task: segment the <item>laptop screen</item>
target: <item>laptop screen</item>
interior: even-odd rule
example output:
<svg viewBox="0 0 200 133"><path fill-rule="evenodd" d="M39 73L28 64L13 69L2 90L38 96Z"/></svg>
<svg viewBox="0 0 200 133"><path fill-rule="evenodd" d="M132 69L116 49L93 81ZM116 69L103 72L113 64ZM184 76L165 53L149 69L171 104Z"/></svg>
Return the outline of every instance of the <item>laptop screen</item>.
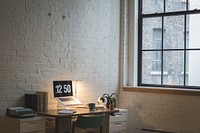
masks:
<svg viewBox="0 0 200 133"><path fill-rule="evenodd" d="M54 97L62 97L69 96L73 96L72 81L68 80L66 81L53 81L53 85Z"/></svg>

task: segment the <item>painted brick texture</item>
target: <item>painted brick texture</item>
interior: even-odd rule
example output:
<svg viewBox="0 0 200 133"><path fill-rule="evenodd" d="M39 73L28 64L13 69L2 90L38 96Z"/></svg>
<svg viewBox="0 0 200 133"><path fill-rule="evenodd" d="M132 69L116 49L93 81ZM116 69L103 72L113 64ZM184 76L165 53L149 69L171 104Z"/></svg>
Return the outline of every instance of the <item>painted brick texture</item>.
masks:
<svg viewBox="0 0 200 133"><path fill-rule="evenodd" d="M122 93L120 103L121 107L128 108L129 112L129 113L128 121L129 133L138 133L140 132L136 132L136 128L159 129L165 131L173 131L179 133L199 133L200 131L200 125L199 127L200 119L200 107L198 106L200 103L200 97L196 96L185 96L177 95L159 94L147 93L125 92L127 93Z"/></svg>
<svg viewBox="0 0 200 133"><path fill-rule="evenodd" d="M78 84L82 88L78 88L77 95L83 102L96 101L99 95L106 92L117 92L119 76L119 52L120 2L119 0L55 0L1 0L0 3L0 59L0 114L4 116L5 110L8 106L23 106L24 102L24 94L28 92L37 91L49 91L49 107L52 108L56 107L56 102L53 98L52 89L52 80L66 80L64 79L81 80ZM88 94L90 97L88 100Z"/></svg>

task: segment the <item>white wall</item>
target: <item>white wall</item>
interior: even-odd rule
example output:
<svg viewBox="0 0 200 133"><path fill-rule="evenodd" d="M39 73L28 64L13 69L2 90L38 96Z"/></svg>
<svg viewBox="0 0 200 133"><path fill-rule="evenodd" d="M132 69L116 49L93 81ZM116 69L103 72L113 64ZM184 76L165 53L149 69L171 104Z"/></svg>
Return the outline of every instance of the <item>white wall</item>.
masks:
<svg viewBox="0 0 200 133"><path fill-rule="evenodd" d="M78 88L77 96L85 103L96 100L98 96L106 92L117 92L119 77L119 32L120 22L119 18L120 12L120 0L35 0L1 0L0 3L0 59L0 114L4 115L6 108L10 106L23 106L24 102L24 94L31 91L49 91L49 108L56 108L56 102L53 98L52 91L52 80L63 80L67 79L78 80Z"/></svg>
<svg viewBox="0 0 200 133"><path fill-rule="evenodd" d="M156 133L154 132L140 131L139 129L141 128L159 130L168 131L172 131L178 133L200 133L200 96L179 95L163 94L154 93L134 92L124 91L121 88L120 93L120 102L119 107L128 109L128 133ZM129 26L134 24L132 23L126 23L127 17L131 15L130 8L128 11L127 7L132 8L132 4L136 0L125 0L127 4L124 10L124 17L125 28L129 29L128 25ZM124 78L123 75L125 72L125 76L128 76L127 71L128 67L124 67L120 74L121 84L128 85L128 79ZM125 37L124 43L124 51L121 51L122 54L126 53L129 49L126 49L127 45L135 45L131 43L128 44L128 39L126 35L128 33L124 33ZM129 63L127 59L122 58L121 62L125 64ZM134 36L132 33L129 37ZM136 54L131 53L132 56ZM129 32L126 29L125 32ZM134 29L138 27L134 27Z"/></svg>
<svg viewBox="0 0 200 133"><path fill-rule="evenodd" d="M29 0L1 0L0 3L0 64L0 114L3 115L7 106L21 106L24 102L24 93L31 91L49 91L49 107L54 108L57 102L53 99L52 92L52 81L66 79L81 80L78 84L78 92L77 96L84 102L88 102L96 99L100 95L105 92L110 92L117 91L119 78L119 0ZM200 98L196 96L183 96L147 93L125 92L121 91L120 98L120 106L124 108L128 108L129 113L128 122L128 129L129 133L135 133L135 128L140 127L157 128L167 130L175 130L179 133L200 133ZM52 16L47 15L52 12ZM66 15L66 18L61 17Z"/></svg>
<svg viewBox="0 0 200 133"><path fill-rule="evenodd" d="M123 92L121 93L120 102L120 106L124 108L127 108L129 112L128 117L128 129L129 133L139 133L141 132L136 132L136 128L159 129L159 130L168 131L173 131L179 133L199 133L200 131L200 125L199 127L200 119L200 113L199 115L200 109L200 97L198 96L184 96L180 95L160 94L149 93L133 92Z"/></svg>

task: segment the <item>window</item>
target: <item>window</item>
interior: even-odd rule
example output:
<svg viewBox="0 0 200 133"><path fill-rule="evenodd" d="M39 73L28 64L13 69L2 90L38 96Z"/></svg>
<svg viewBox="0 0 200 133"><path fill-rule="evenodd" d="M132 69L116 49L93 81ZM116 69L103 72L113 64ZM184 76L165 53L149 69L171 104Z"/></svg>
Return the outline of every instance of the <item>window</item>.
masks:
<svg viewBox="0 0 200 133"><path fill-rule="evenodd" d="M138 86L165 87L190 88L200 88L200 62L199 60L200 56L200 37L198 36L200 33L200 25L197 23L200 22L200 1L194 0L139 0L139 10L138 14L139 18L138 25Z"/></svg>
<svg viewBox="0 0 200 133"><path fill-rule="evenodd" d="M153 31L153 48L156 49L161 49L162 43L162 30L158 28L154 28ZM156 51L151 54L153 54L152 59L152 71L161 71L161 52L157 51Z"/></svg>

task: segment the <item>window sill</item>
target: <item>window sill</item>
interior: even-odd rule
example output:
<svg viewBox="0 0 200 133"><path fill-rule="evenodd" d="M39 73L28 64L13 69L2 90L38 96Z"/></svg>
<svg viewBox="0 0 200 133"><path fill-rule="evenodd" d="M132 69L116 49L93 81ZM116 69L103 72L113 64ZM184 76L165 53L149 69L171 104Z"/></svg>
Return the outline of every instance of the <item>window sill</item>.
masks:
<svg viewBox="0 0 200 133"><path fill-rule="evenodd" d="M182 89L166 88L158 88L154 87L156 88L148 87L140 87L126 86L121 87L123 88L123 91L134 92L152 93L166 94L177 95L183 95L196 96L200 96L200 90L188 89Z"/></svg>

